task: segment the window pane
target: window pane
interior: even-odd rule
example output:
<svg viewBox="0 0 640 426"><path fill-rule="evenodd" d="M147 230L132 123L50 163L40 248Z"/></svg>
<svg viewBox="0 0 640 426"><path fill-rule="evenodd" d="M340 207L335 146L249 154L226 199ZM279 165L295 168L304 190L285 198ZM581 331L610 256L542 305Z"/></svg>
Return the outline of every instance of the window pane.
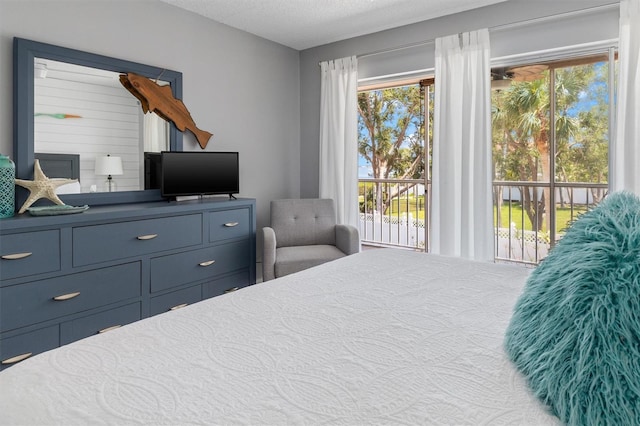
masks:
<svg viewBox="0 0 640 426"><path fill-rule="evenodd" d="M608 62L600 61L586 64L557 68L555 72L556 100L556 179L558 186L556 201L556 227L559 238L566 227L582 213L602 199L607 188L602 186L595 186L591 184L606 184L608 180L608 157L609 103ZM587 183L578 187L562 185L563 183Z"/></svg>
<svg viewBox="0 0 640 426"><path fill-rule="evenodd" d="M556 116L556 179L560 182L584 182L607 183L608 177L608 118L609 110L608 81L608 64L603 62L556 69Z"/></svg>
<svg viewBox="0 0 640 426"><path fill-rule="evenodd" d="M358 94L359 159L359 177L388 178L420 178L424 172L424 137L424 127L420 88L418 84L377 90L363 91Z"/></svg>
<svg viewBox="0 0 640 426"><path fill-rule="evenodd" d="M597 54L587 57L574 57L544 64L532 64L492 70L493 157L494 163L494 214L496 230L496 258L537 263L544 258L555 242L561 238L566 227L582 213L597 204L606 194L608 178L609 120L609 71L608 54Z"/></svg>
<svg viewBox="0 0 640 426"><path fill-rule="evenodd" d="M425 167L425 134L430 135L430 127L425 124L425 107L431 106L424 99L428 91L416 81L393 86L358 92L358 123L360 232L363 242L386 245L410 247L424 250L427 246L426 234L428 203L425 196L426 176L428 172Z"/></svg>
<svg viewBox="0 0 640 426"><path fill-rule="evenodd" d="M493 118L492 122L493 136L493 154L496 180L523 181L549 181L548 169L549 154L549 108L548 71L545 66L529 65L513 68L522 72L507 71L508 79L510 83L507 87L492 91ZM530 73L526 70L536 70Z"/></svg>

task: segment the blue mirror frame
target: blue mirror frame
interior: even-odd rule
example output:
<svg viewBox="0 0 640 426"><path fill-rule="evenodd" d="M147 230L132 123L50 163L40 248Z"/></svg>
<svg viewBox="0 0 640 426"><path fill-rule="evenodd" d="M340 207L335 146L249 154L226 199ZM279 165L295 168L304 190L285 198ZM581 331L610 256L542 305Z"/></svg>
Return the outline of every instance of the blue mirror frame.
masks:
<svg viewBox="0 0 640 426"><path fill-rule="evenodd" d="M42 58L121 73L132 72L154 79L161 75L162 80L169 83L174 97L182 100L182 73L162 68L58 46L15 37L13 44L13 72L14 92L13 105L14 109L13 126L14 135L13 158L16 168L16 178L33 180L34 153L34 58ZM156 201L163 200L159 190L132 191L71 194L59 195L66 205L101 205ZM170 122L170 151L182 151L182 133ZM16 185L16 210L22 205L28 196L28 190Z"/></svg>

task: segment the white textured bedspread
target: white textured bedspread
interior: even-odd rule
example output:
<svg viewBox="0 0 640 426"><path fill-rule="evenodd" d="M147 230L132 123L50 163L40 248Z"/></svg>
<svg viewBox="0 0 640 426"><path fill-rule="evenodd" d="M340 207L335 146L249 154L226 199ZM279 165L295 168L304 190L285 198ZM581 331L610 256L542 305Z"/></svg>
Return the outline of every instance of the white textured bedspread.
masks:
<svg viewBox="0 0 640 426"><path fill-rule="evenodd" d="M523 380L508 361L502 347L503 336L514 305L529 271L522 266L479 263L401 250L371 250L283 278L267 282L148 319L35 356L0 373L0 424L122 425L127 424L176 425L250 424L437 425L467 424L474 425L542 425L558 423L530 393Z"/></svg>

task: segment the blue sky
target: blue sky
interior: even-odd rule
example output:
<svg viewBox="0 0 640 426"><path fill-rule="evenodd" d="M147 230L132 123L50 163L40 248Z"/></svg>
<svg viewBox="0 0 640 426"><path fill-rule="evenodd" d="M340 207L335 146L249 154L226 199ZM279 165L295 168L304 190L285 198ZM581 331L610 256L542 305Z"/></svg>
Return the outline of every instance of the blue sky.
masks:
<svg viewBox="0 0 640 426"><path fill-rule="evenodd" d="M371 165L368 160L359 154L358 157L358 178L372 178L373 176ZM407 130L407 136L406 140L408 141L410 136L417 132L417 128L413 122L409 126ZM388 120L388 123L392 123L397 120L398 113L390 120ZM365 130L362 131L360 135L368 137L368 132ZM408 142L404 142L402 147L408 147Z"/></svg>

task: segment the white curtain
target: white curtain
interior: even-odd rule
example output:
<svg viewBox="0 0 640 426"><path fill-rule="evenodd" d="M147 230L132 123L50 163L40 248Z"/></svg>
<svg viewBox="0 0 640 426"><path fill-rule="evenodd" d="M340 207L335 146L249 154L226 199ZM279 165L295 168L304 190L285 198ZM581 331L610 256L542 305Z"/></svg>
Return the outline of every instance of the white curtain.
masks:
<svg viewBox="0 0 640 426"><path fill-rule="evenodd" d="M143 132L144 152L159 152L169 150L169 123L154 113L147 113L143 115Z"/></svg>
<svg viewBox="0 0 640 426"><path fill-rule="evenodd" d="M490 60L489 33L487 29L475 31L436 39L435 62L435 87L432 206L432 232L431 249L433 253L479 260L494 260L491 179L492 175L491 142Z"/></svg>
<svg viewBox="0 0 640 426"><path fill-rule="evenodd" d="M330 198L335 201L338 223L358 226L357 137L357 58L354 56L321 63L320 153L319 158L319 197L324 198Z"/></svg>
<svg viewBox="0 0 640 426"><path fill-rule="evenodd" d="M640 0L621 0L620 7L619 48L616 120L615 135L611 152L612 157L611 189L615 191L622 190L631 191L640 195Z"/></svg>

